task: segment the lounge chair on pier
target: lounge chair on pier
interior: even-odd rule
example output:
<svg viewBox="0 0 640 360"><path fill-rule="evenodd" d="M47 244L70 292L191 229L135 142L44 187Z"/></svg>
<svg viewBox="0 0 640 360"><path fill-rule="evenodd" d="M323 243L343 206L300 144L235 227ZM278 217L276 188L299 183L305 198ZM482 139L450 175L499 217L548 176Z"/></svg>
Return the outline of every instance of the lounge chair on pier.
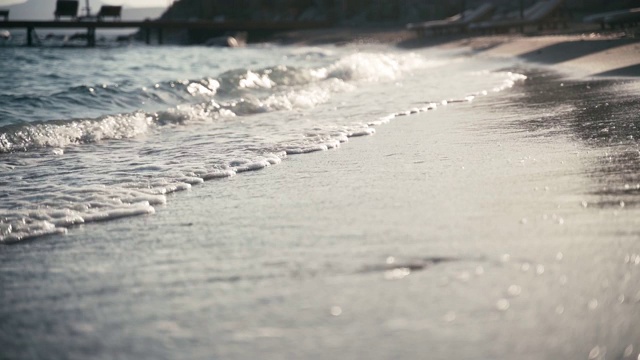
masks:
<svg viewBox="0 0 640 360"><path fill-rule="evenodd" d="M592 23L596 23L600 24L601 28L605 29L607 25L614 29L617 26L624 27L628 25L633 25L637 26L640 22L640 8L633 8L630 9L608 12L591 15L584 18L582 22Z"/></svg>
<svg viewBox="0 0 640 360"><path fill-rule="evenodd" d="M110 17L116 20L121 20L121 16L122 6L102 5L97 15L97 20L99 21L104 20L102 19L106 17Z"/></svg>
<svg viewBox="0 0 640 360"><path fill-rule="evenodd" d="M78 8L79 2L76 0L58 0L56 3L56 8L54 14L55 20L60 20L61 17L66 16L70 17L74 20L77 19Z"/></svg>
<svg viewBox="0 0 640 360"><path fill-rule="evenodd" d="M519 12L515 12L502 19L497 19L489 21L476 23L469 26L469 30L478 31L484 33L488 32L491 33L508 32L512 29L520 29L522 32L526 26L535 26L541 31L545 26L554 28L561 24L565 27L567 26L567 18L562 10L564 0L543 0L537 2L530 7L524 10L521 17Z"/></svg>
<svg viewBox="0 0 640 360"><path fill-rule="evenodd" d="M419 36L424 36L427 31L430 31L434 34L442 34L448 32L464 32L470 24L490 18L495 10L495 6L489 3L485 3L477 8L466 10L461 13L442 20L429 21L418 23L411 23L407 25L407 29L416 31Z"/></svg>

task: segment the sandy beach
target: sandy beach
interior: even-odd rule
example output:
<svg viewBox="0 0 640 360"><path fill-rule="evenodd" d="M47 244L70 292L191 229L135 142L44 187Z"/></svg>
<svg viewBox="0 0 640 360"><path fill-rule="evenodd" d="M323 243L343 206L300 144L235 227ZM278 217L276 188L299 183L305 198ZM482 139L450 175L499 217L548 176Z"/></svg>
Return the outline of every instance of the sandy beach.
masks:
<svg viewBox="0 0 640 360"><path fill-rule="evenodd" d="M527 76L509 86L476 94L472 101L440 102L432 110L418 111L395 107L394 98L418 94L414 107L428 105L439 89L409 77L388 84L389 102L361 112L369 122L397 113L390 122L377 125L373 136L353 137L332 150L287 156L279 165L195 185L191 190L168 195L167 205L157 205L156 214L72 227L68 233L0 248L2 303L0 318L1 341L9 359L63 358L72 359L259 359L640 359L640 244L638 240L640 169L638 138L640 44L632 33L584 33L565 35L416 39L411 32L395 29L341 30L284 34L273 40L291 45L354 44L392 44L409 51L429 46L460 55L440 72L465 69L465 62L485 64L488 72L517 73ZM324 117L339 116L341 109L359 106L345 92Z"/></svg>

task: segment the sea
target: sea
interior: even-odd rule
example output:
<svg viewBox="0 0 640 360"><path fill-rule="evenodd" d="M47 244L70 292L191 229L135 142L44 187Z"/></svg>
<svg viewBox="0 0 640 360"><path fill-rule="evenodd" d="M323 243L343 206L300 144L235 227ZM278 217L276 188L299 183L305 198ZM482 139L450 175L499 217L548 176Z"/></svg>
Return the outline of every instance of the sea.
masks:
<svg viewBox="0 0 640 360"><path fill-rule="evenodd" d="M467 49L405 48L370 41L312 46L266 43L237 48L104 43L92 49L66 42L30 48L0 43L0 359L629 359L640 358L640 251L638 219L640 214L640 82L633 78L572 78L549 67L509 58L491 58Z"/></svg>
<svg viewBox="0 0 640 360"><path fill-rule="evenodd" d="M0 242L15 242L47 235L64 233L80 224L155 213L154 206L167 204L167 194L191 189L204 182L277 165L289 156L337 148L351 138L374 134L376 127L397 117L436 109L449 103L464 102L509 88L527 77L510 71L491 71L481 67L470 67L463 59L404 51L389 52L385 47L286 47L260 45L241 48L115 46L97 49L49 47L30 49L19 47L3 48L3 68L0 74L0 151L2 158L2 205L0 209ZM411 78L431 79L427 87L403 81Z"/></svg>

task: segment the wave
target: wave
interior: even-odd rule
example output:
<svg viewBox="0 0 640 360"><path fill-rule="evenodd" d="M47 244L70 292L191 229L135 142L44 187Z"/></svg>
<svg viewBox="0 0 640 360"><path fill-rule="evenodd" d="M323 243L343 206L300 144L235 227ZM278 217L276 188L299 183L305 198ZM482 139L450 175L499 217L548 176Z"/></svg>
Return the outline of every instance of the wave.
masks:
<svg viewBox="0 0 640 360"><path fill-rule="evenodd" d="M88 107L95 111L107 109L115 103L132 112L89 118L35 121L0 127L0 153L31 150L46 147L62 148L74 144L82 144L105 140L127 139L146 133L152 128L162 125L212 121L225 117L244 116L265 112L311 108L326 101L335 93L354 90L354 82L362 81L369 82L393 80L403 72L426 64L417 56L397 57L381 54L358 53L341 59L327 67L309 68L278 66L254 70L241 69L225 72L215 79L209 77L196 80L174 81L160 83L139 89L132 89L127 85L77 86L44 98L21 95L3 95L2 102L22 102L27 106L69 108ZM159 105L174 104L168 110L140 111L140 104L150 100Z"/></svg>

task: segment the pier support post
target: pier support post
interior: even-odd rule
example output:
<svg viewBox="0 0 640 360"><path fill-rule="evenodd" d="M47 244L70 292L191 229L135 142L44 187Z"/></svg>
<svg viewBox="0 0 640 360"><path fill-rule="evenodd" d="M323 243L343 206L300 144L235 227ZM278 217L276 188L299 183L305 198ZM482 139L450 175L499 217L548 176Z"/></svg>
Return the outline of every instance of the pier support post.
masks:
<svg viewBox="0 0 640 360"><path fill-rule="evenodd" d="M157 29L158 35L158 44L161 45L163 44L163 28L159 28Z"/></svg>
<svg viewBox="0 0 640 360"><path fill-rule="evenodd" d="M34 28L32 27L27 27L27 46L31 47L32 45L33 47L33 36Z"/></svg>
<svg viewBox="0 0 640 360"><path fill-rule="evenodd" d="M95 27L91 27L91 26L87 28L87 47L95 47L96 41L96 34Z"/></svg>
<svg viewBox="0 0 640 360"><path fill-rule="evenodd" d="M151 30L149 27L145 27L145 41L148 46L150 44Z"/></svg>

